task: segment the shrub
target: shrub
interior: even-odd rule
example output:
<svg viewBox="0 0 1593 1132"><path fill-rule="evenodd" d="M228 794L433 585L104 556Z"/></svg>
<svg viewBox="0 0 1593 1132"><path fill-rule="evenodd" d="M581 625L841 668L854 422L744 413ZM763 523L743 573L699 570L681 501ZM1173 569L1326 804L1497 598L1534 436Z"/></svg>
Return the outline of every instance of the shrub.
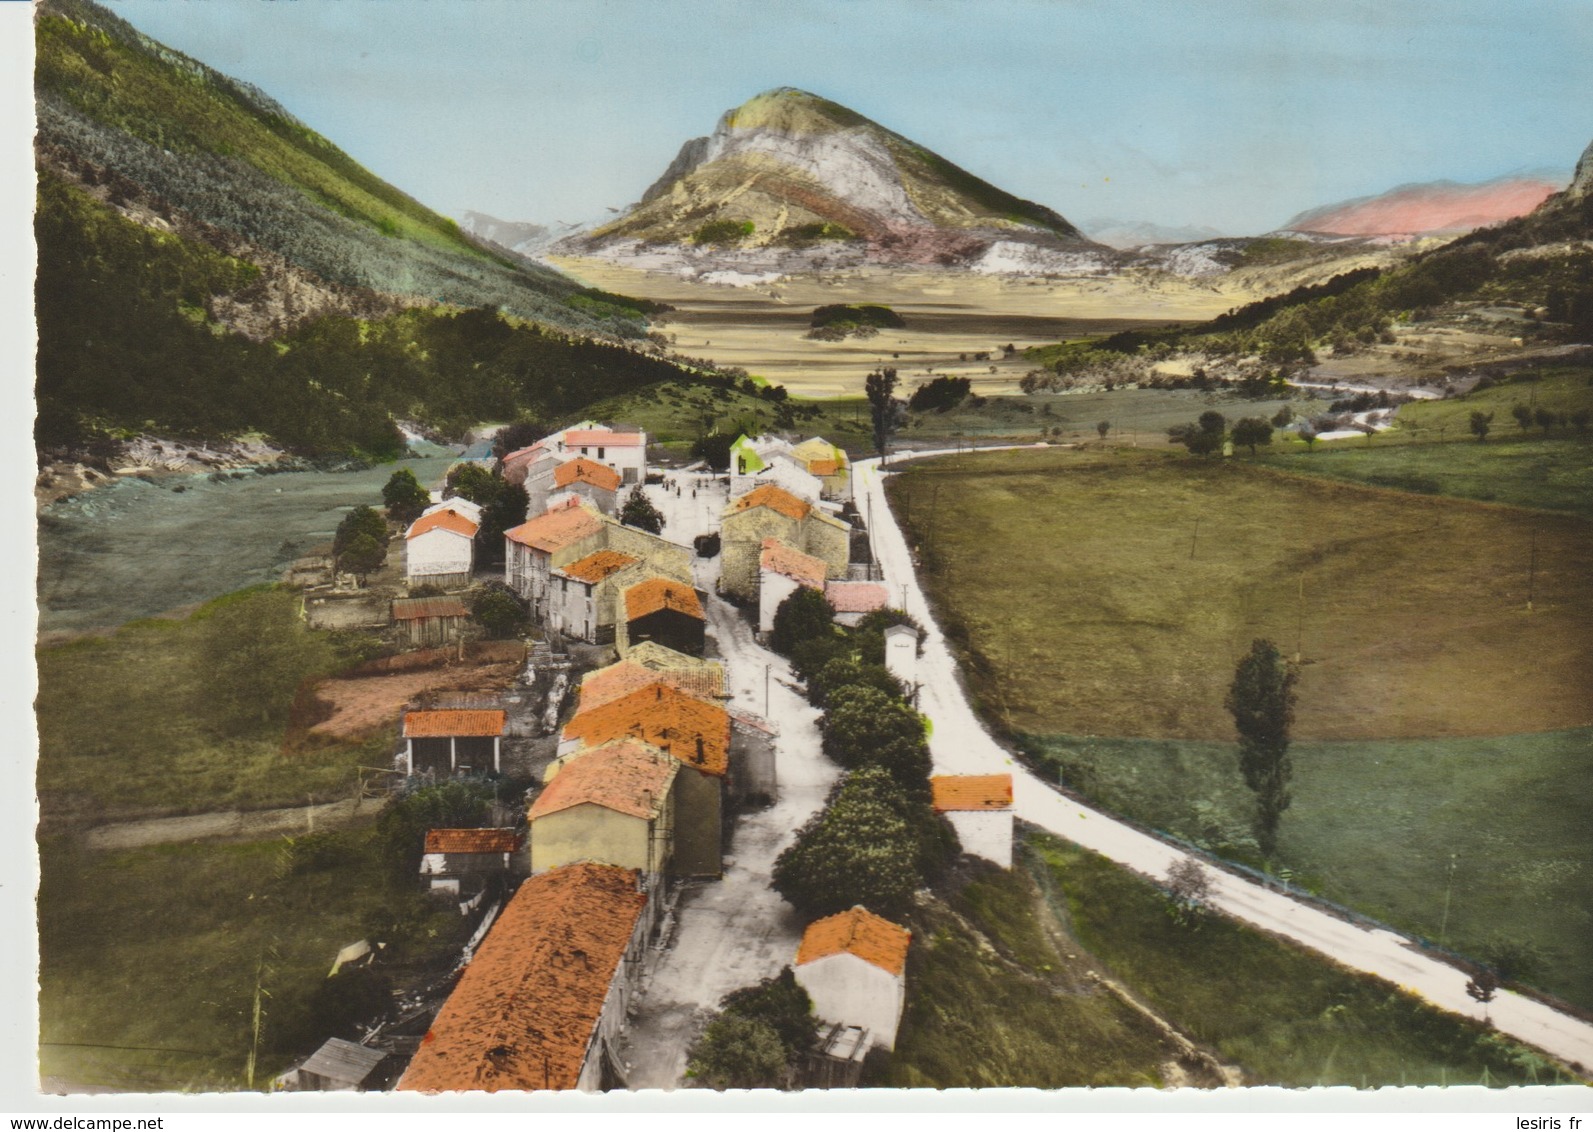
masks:
<svg viewBox="0 0 1593 1132"><path fill-rule="evenodd" d="M851 655L843 655L827 661L817 675L808 679L808 699L816 706L825 707L829 691L848 685L866 685L877 689L892 698L899 699L903 696L902 684L882 665L868 664Z"/></svg>
<svg viewBox="0 0 1593 1132"><path fill-rule="evenodd" d="M833 621L834 613L822 592L805 586L800 586L783 600L776 611L770 636L770 648L789 658L798 647L812 640L838 636Z"/></svg>
<svg viewBox="0 0 1593 1132"><path fill-rule="evenodd" d="M490 639L511 639L523 632L529 621L527 613L517 596L502 584L494 583L483 588L473 595L470 602L471 615L486 631Z"/></svg>

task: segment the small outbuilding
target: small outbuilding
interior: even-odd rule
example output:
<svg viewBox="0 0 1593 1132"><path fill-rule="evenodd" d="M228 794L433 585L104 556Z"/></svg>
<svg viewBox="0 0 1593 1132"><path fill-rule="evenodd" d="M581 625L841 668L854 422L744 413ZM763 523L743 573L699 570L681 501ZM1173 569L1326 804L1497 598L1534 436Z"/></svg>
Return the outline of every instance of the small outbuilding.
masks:
<svg viewBox="0 0 1593 1132"><path fill-rule="evenodd" d="M825 598L834 612L834 620L845 627L855 627L867 614L890 607L890 593L882 583L865 581L830 581L824 587Z"/></svg>
<svg viewBox="0 0 1593 1132"><path fill-rule="evenodd" d="M501 741L506 727L507 713L500 709L411 710L405 713L403 723L406 774L428 773L446 775L467 771L498 773L501 769Z"/></svg>
<svg viewBox="0 0 1593 1132"><path fill-rule="evenodd" d="M759 631L765 633L772 631L779 606L796 590L803 587L823 591L828 566L820 559L800 552L775 536L763 539L760 556L758 581Z"/></svg>
<svg viewBox="0 0 1593 1132"><path fill-rule="evenodd" d="M440 647L457 642L462 636L470 617L469 611L460 599L453 597L394 599L391 608L391 620L401 644L411 647Z"/></svg>
<svg viewBox="0 0 1593 1132"><path fill-rule="evenodd" d="M812 999L814 1013L823 1021L865 1029L870 1043L891 1050L906 1000L905 968L911 940L911 931L874 914L859 905L849 910L811 923L803 935L794 966L794 975Z"/></svg>
<svg viewBox="0 0 1593 1132"><path fill-rule="evenodd" d="M1014 818L1012 778L1010 774L968 776L935 776L930 779L933 809L944 815L953 827L964 852L987 859L1005 868L1011 868Z"/></svg>
<svg viewBox="0 0 1593 1132"><path fill-rule="evenodd" d="M513 828L441 828L428 830L425 837L420 873L432 893L470 896L494 879L507 875L511 869L513 857L522 844L519 836Z"/></svg>
<svg viewBox="0 0 1593 1132"><path fill-rule="evenodd" d="M621 484L621 474L609 466L584 457L577 457L554 466L552 477L552 491L548 503L556 503L562 495L572 495L582 497L605 515L614 515L617 509L617 497Z"/></svg>
<svg viewBox="0 0 1593 1132"><path fill-rule="evenodd" d="M330 1038L307 1060L277 1079L278 1086L286 1091L362 1091L385 1084L378 1072L391 1055L383 1051L338 1038Z"/></svg>
<svg viewBox="0 0 1593 1132"><path fill-rule="evenodd" d="M405 576L409 586L428 585L457 589L468 585L473 571L474 540L480 524L458 510L443 508L424 514L407 529L405 535Z"/></svg>
<svg viewBox="0 0 1593 1132"><path fill-rule="evenodd" d="M695 589L688 584L671 578L654 576L622 590L623 626L616 615L616 637L620 653L624 655L633 644L652 642L688 656L700 657L705 649L706 635L706 618L702 603Z"/></svg>

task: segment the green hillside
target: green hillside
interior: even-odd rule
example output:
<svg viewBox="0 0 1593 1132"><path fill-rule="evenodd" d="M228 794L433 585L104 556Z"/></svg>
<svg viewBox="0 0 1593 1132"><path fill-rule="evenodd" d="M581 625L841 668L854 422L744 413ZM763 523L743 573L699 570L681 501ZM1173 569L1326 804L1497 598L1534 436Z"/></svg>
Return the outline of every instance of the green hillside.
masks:
<svg viewBox="0 0 1593 1132"><path fill-rule="evenodd" d="M370 173L263 94L157 43L89 0L48 0L37 14L38 202L39 445L47 449L79 449L136 431L205 437L257 428L293 449L391 455L399 448L395 417L453 432L485 419L574 413L591 400L681 374L674 366L622 344L641 337L656 305L582 287L553 270L503 258L471 242L454 224Z"/></svg>

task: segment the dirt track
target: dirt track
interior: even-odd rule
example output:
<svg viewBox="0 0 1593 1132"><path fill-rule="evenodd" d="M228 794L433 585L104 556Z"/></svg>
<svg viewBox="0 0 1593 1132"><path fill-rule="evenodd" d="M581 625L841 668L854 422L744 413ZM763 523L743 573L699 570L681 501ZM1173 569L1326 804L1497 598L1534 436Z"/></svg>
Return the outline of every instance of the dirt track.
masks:
<svg viewBox="0 0 1593 1132"><path fill-rule="evenodd" d="M262 811L228 811L118 823L94 828L87 833L86 842L89 849L109 851L123 850L158 844L206 840L253 841L280 834L293 835L343 827L361 814L374 814L379 803L352 799Z"/></svg>

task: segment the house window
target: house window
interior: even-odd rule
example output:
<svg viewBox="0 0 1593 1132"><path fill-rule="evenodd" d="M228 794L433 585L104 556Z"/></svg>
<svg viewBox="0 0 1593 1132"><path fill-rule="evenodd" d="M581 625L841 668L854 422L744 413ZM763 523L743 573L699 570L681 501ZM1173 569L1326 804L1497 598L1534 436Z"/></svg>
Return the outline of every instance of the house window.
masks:
<svg viewBox="0 0 1593 1132"><path fill-rule="evenodd" d="M603 447L599 447L597 451L597 457L600 461L605 458L605 450Z"/></svg>
<svg viewBox="0 0 1593 1132"><path fill-rule="evenodd" d="M588 449L586 446L582 446L580 450L582 455L584 456L588 454Z"/></svg>

